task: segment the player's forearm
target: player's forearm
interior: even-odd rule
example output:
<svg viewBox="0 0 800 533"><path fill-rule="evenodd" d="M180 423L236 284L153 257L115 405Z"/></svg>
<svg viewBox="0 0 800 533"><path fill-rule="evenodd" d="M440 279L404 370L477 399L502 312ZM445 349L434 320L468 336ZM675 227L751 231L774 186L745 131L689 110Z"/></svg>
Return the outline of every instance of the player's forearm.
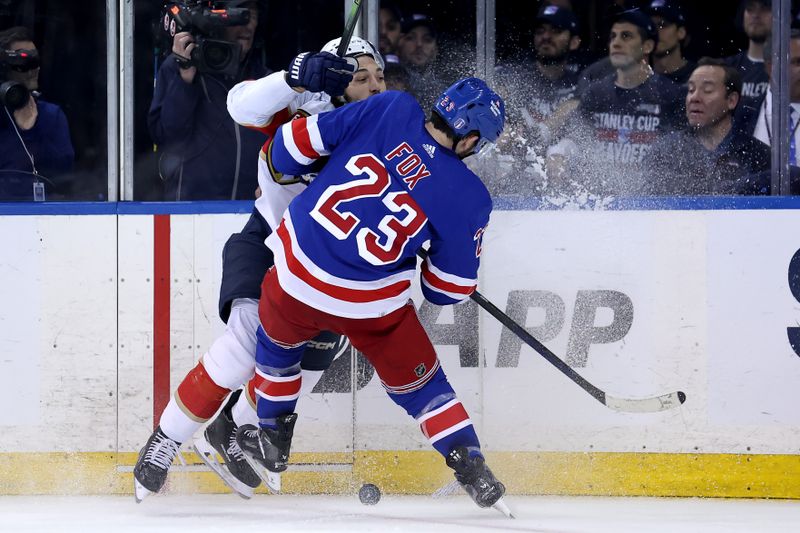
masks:
<svg viewBox="0 0 800 533"><path fill-rule="evenodd" d="M313 164L306 165L299 163L290 153L287 149L283 141L282 128L279 128L275 137L267 150L271 167L277 172L286 176L300 176L308 173L312 171Z"/></svg>
<svg viewBox="0 0 800 533"><path fill-rule="evenodd" d="M275 170L285 175L302 175L312 172L318 160L331 152L324 145L323 136L317 123L319 118L326 115L322 114L308 117L296 118L277 129L274 139L269 148L270 160Z"/></svg>
<svg viewBox="0 0 800 533"><path fill-rule="evenodd" d="M423 295L427 300L437 305L450 305L459 303L467 299L477 287L477 273L478 259L469 261L470 266L474 266L474 276L468 277L457 275L450 271L441 263L437 262L437 256L441 258L445 251L432 244L431 251L423 263L420 274L420 278Z"/></svg>
<svg viewBox="0 0 800 533"><path fill-rule="evenodd" d="M243 126L261 128L267 126L276 114L282 110L288 108L293 112L300 106L299 102L303 97L289 86L284 79L284 72L280 71L259 79L243 81L233 87L229 92L227 98L227 109L233 120Z"/></svg>

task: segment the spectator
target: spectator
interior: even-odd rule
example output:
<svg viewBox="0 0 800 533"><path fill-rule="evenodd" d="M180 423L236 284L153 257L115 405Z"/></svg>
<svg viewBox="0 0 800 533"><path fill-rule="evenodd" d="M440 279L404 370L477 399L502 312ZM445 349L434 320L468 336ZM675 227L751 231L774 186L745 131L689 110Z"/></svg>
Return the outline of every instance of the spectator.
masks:
<svg viewBox="0 0 800 533"><path fill-rule="evenodd" d="M386 64L384 72L384 79L387 90L396 90L411 93L413 96L409 74L406 68L401 65L397 56L391 54L385 57Z"/></svg>
<svg viewBox="0 0 800 533"><path fill-rule="evenodd" d="M653 73L646 59L656 46L657 31L651 19L640 10L628 10L619 14L611 28L609 42L609 58L617 74L590 84L582 95L577 110L579 118L573 131L564 139L548 150L548 177L560 178L550 175L550 170L567 165L567 174L562 176L578 183L581 189L600 195L641 194L645 189L647 155L653 143L660 137L680 127L683 123L683 95L680 86L663 76Z"/></svg>
<svg viewBox="0 0 800 533"><path fill-rule="evenodd" d="M652 178L650 184L652 194L676 195L737 194L740 182L749 176L769 169L770 151L768 146L733 127L732 116L741 98L742 80L739 71L720 59L702 58L688 81L686 99L686 114L690 130L671 133L655 145L650 155Z"/></svg>
<svg viewBox="0 0 800 533"><path fill-rule="evenodd" d="M392 2L384 1L380 3L379 18L379 52L385 56L389 54L396 54L399 41L402 35L401 28L401 23L402 17L400 11Z"/></svg>
<svg viewBox="0 0 800 533"><path fill-rule="evenodd" d="M737 123L747 121L747 116L752 114L760 107L769 84L769 79L764 67L764 46L771 36L772 13L771 8L771 0L742 0L741 5L743 28L749 40L748 48L726 59L729 64L739 69L742 75L743 84L741 101L735 119Z"/></svg>
<svg viewBox="0 0 800 533"><path fill-rule="evenodd" d="M440 78L436 61L438 54L437 32L432 20L426 14L413 14L404 20L402 26L403 34L399 41L398 48L398 55L402 64L408 71L412 89L423 109L430 109L436 97L447 85Z"/></svg>
<svg viewBox="0 0 800 533"><path fill-rule="evenodd" d="M677 83L685 84L694 68L695 64L683 58L682 47L687 34L685 24L685 19L679 6L675 1L665 0L652 0L646 11L651 18L658 31L658 38L656 47L653 53L653 71L668 77ZM615 70L608 55L590 65L580 73L578 93L583 93L589 84L613 74Z"/></svg>
<svg viewBox="0 0 800 533"><path fill-rule="evenodd" d="M581 47L569 52L565 67L568 72L578 74L597 58L595 55ZM554 6L560 9L568 10L576 15L576 23L581 26L577 19L576 3L572 0L544 0L538 10L541 10L548 6ZM580 4L577 8L581 10Z"/></svg>
<svg viewBox="0 0 800 533"><path fill-rule="evenodd" d="M647 10L658 30L658 43L654 52L652 64L654 71L667 77L677 83L685 85L696 66L694 62L687 60L683 55L682 48L687 36L686 22L680 6L673 0L653 0Z"/></svg>
<svg viewBox="0 0 800 533"><path fill-rule="evenodd" d="M257 185L257 163L253 156L258 152L265 139L261 132L245 128L236 124L226 112L227 91L238 81L263 77L268 72L252 50L258 19L258 2L251 0L229 0L216 3L225 7L247 7L251 16L247 24L224 28L224 39L240 46L240 62L232 75L221 72L209 71L203 72L189 59L197 46L194 36L187 32L176 33L173 40L172 53L160 67L148 119L150 132L161 153L159 160L159 171L166 188L166 200L205 200L252 199Z"/></svg>
<svg viewBox="0 0 800 533"><path fill-rule="evenodd" d="M800 124L800 29L791 29L789 43L789 95L790 99L789 122L790 141L789 148L789 165L800 167L800 156L798 156L797 149L800 145L800 132L797 131ZM772 91L768 88L764 99L759 109L753 135L758 140L771 146L773 137L772 120ZM771 78L771 63L770 56L765 55L765 67ZM771 51L771 45L768 41L764 47L765 53Z"/></svg>
<svg viewBox="0 0 800 533"><path fill-rule="evenodd" d="M600 40L600 35L609 35L611 26L620 13L632 8L629 1L625 0L608 0L605 2L599 2L597 8L600 15L596 22L597 40ZM609 56L607 54L589 64L579 72L578 95L582 94L590 84L615 74L615 69L611 63Z"/></svg>
<svg viewBox="0 0 800 533"><path fill-rule="evenodd" d="M579 48L578 23L573 12L563 7L548 5L539 10L535 21L533 43L535 59L532 65L504 65L497 69L498 84L508 103L511 125L503 149L515 151L514 141L522 144L523 150L533 142L532 149L541 148L537 139L541 138L540 128L544 121L563 102L575 97L577 87L578 75L566 69L570 52Z"/></svg>
<svg viewBox="0 0 800 533"><path fill-rule="evenodd" d="M2 107L0 114L0 201L41 201L69 196L69 185L64 177L73 169L74 153L66 117L59 106L39 98L39 56L30 31L24 27L13 27L0 33L0 81L5 89L0 96Z"/></svg>

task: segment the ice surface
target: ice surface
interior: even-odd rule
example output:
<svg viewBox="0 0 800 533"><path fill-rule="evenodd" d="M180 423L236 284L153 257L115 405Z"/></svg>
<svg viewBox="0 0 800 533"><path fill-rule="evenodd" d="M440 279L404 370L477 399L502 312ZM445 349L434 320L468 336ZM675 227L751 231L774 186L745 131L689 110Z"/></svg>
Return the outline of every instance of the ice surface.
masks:
<svg viewBox="0 0 800 533"><path fill-rule="evenodd" d="M310 532L314 531L447 532L522 531L552 533L661 533L800 532L800 501L770 500L568 497L547 497L507 496L506 501L518 519L510 521L495 510L478 509L464 494L436 500L430 497L384 495L378 505L363 506L356 496L338 496L257 495L249 502L231 494L214 495L153 495L137 506L132 496L0 496L0 532L114 533L121 532L154 533L201 532Z"/></svg>

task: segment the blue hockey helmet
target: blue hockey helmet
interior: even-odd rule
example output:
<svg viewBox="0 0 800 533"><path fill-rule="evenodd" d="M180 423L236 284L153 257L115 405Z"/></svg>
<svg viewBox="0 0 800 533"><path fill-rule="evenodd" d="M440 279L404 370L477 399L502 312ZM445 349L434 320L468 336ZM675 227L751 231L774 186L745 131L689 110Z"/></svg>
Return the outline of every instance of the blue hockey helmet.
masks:
<svg viewBox="0 0 800 533"><path fill-rule="evenodd" d="M503 99L492 90L488 86L482 79L470 77L458 81L452 85L441 94L433 107L433 111L443 118L452 129L459 140L472 132L478 132L479 140L475 147L474 153L480 152L487 144L495 142L503 132L505 121L505 107Z"/></svg>

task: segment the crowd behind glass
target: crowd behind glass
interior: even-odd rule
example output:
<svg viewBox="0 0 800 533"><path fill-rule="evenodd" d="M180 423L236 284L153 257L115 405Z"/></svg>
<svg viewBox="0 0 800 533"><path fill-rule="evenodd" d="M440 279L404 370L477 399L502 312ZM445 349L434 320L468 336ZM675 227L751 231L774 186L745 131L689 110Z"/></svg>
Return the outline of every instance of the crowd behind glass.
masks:
<svg viewBox="0 0 800 533"><path fill-rule="evenodd" d="M524 3L496 0L496 57L489 78L507 103L508 127L495 148L473 159L494 195L555 201L630 196L770 195L772 94L770 90L772 3L766 0L691 5L685 0L557 0ZM134 200L245 200L255 198L257 155L266 138L263 132L233 123L225 106L228 90L238 82L285 69L296 52L316 49L342 32L343 2L304 1L290 5L264 0L177 1L165 3L134 1L134 115ZM107 102L105 1L66 5L54 0L0 0L0 201L107 200ZM379 48L384 57L387 88L411 92L426 109L451 81L476 72L475 0L383 2L379 11ZM793 194L800 193L796 138L800 121L800 29L792 29L789 41L789 157ZM226 22L212 20L210 8L226 10Z"/></svg>

